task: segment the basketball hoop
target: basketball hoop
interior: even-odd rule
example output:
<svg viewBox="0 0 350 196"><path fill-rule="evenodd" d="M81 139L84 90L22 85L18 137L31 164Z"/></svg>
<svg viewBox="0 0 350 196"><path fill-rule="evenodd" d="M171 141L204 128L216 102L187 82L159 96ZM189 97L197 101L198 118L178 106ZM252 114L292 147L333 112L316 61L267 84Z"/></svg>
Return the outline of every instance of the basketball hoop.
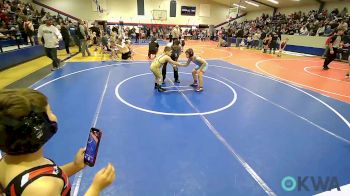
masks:
<svg viewBox="0 0 350 196"><path fill-rule="evenodd" d="M167 11L165 10L152 10L152 16L153 20L157 20L159 21L166 20L167 18Z"/></svg>

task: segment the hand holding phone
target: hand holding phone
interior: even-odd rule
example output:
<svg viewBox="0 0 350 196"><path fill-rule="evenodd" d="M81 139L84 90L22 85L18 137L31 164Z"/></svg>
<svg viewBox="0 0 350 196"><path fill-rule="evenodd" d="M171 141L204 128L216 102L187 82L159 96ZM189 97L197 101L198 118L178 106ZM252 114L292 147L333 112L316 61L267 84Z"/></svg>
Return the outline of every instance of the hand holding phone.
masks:
<svg viewBox="0 0 350 196"><path fill-rule="evenodd" d="M78 168L82 169L87 165L84 162L85 148L80 148L76 154L75 157L74 161L74 165Z"/></svg>
<svg viewBox="0 0 350 196"><path fill-rule="evenodd" d="M89 166L92 167L96 164L95 163L97 156L99 146L102 134L102 133L99 129L95 128L91 128L90 130L88 139L85 152L84 155L84 163Z"/></svg>

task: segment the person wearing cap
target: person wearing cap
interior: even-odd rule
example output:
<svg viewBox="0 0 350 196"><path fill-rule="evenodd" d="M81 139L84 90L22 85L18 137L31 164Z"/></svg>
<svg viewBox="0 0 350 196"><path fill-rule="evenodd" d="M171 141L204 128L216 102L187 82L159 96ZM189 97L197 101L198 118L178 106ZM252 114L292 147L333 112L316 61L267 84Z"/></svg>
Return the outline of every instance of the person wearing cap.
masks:
<svg viewBox="0 0 350 196"><path fill-rule="evenodd" d="M59 41L62 40L62 36L59 30L54 26L51 24L53 23L51 18L47 18L45 21L45 24L41 25L38 30L38 40L40 45L44 45L45 49L46 56L50 58L52 60L52 64L53 66L52 71L53 71L59 68L61 60L57 58L57 49L59 46Z"/></svg>

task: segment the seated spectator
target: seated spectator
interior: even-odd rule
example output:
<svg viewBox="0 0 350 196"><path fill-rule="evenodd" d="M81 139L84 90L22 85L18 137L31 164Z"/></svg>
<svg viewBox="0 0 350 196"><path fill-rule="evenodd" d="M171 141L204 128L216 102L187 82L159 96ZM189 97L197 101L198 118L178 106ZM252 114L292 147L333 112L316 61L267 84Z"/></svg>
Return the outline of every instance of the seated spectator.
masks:
<svg viewBox="0 0 350 196"><path fill-rule="evenodd" d="M254 41L250 33L247 38L247 48L252 48L253 47L253 43Z"/></svg>
<svg viewBox="0 0 350 196"><path fill-rule="evenodd" d="M345 19L341 20L341 21L338 26L337 28L341 28L347 30L348 28L348 24L346 19Z"/></svg>
<svg viewBox="0 0 350 196"><path fill-rule="evenodd" d="M276 29L280 29L282 34L296 35L321 36L327 36L333 32L339 25L345 28L349 28L349 19L344 17L344 13L347 13L347 9L344 9L343 14L339 13L339 10L335 9L329 16L327 10L322 10L322 12L318 12L318 10L312 10L307 13L301 11L293 13L288 16L281 14L277 13L273 18L265 14L251 21L245 21L241 23L236 22L230 23L228 31L236 32L237 47L240 43L242 37L247 37L248 32L249 34L255 33L256 28ZM238 35L236 29L243 31L242 35ZM266 31L271 33L271 30Z"/></svg>
<svg viewBox="0 0 350 196"><path fill-rule="evenodd" d="M228 43L224 40L225 39L219 38L219 45L217 46L222 47L228 47Z"/></svg>
<svg viewBox="0 0 350 196"><path fill-rule="evenodd" d="M338 16L339 12L338 8L335 8L331 13L331 15L336 16Z"/></svg>
<svg viewBox="0 0 350 196"><path fill-rule="evenodd" d="M306 25L302 25L304 26L300 29L300 35L308 35L309 34L308 27L307 29Z"/></svg>
<svg viewBox="0 0 350 196"><path fill-rule="evenodd" d="M340 17L346 17L348 13L348 11L347 7L344 7L340 14Z"/></svg>
<svg viewBox="0 0 350 196"><path fill-rule="evenodd" d="M334 30L332 29L330 25L327 25L327 26L324 33L325 36L331 36L329 35L333 34Z"/></svg>
<svg viewBox="0 0 350 196"><path fill-rule="evenodd" d="M0 194L11 195L21 195L25 196L36 195L62 195L66 196L70 195L71 185L68 178L84 168L84 153L85 149L81 148L75 156L75 160L65 165L61 166L56 165L52 160L44 157L43 152L44 145L52 138L57 131L57 118L52 111L48 102L47 97L40 92L30 89L13 89L9 90L0 90L0 151L6 153L0 161ZM110 163L108 166L97 172L93 181L85 194L88 196L97 196L102 190L113 182L115 178L115 169Z"/></svg>
<svg viewBox="0 0 350 196"><path fill-rule="evenodd" d="M5 1L4 5L3 5L5 13L6 12L11 12L11 8L10 1Z"/></svg>
<svg viewBox="0 0 350 196"><path fill-rule="evenodd" d="M316 33L316 36L323 36L325 32L325 25L323 24L321 24Z"/></svg>

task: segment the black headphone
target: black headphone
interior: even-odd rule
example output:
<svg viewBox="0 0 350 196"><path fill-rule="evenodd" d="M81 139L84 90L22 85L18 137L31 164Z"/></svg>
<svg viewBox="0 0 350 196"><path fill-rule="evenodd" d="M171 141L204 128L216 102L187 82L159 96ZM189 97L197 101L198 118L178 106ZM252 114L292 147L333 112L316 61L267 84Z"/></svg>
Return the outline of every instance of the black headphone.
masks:
<svg viewBox="0 0 350 196"><path fill-rule="evenodd" d="M56 133L58 128L57 123L50 120L46 112L40 112L38 113L33 111L28 115L19 120L7 117L0 113L0 149L7 154L12 155L22 155L32 153L37 151Z"/></svg>

